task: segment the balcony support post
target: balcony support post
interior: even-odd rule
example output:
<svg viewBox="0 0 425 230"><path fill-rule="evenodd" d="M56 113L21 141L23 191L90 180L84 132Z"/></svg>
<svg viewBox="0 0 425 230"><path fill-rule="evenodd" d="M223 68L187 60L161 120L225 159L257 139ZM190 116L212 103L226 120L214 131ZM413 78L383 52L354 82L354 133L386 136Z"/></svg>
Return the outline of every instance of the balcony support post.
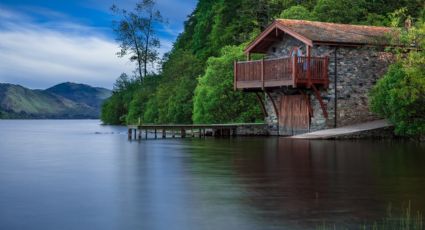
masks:
<svg viewBox="0 0 425 230"><path fill-rule="evenodd" d="M264 66L264 58L262 58L261 63L261 87L263 91L264 89L265 84L264 77L264 71L265 73Z"/></svg>
<svg viewBox="0 0 425 230"><path fill-rule="evenodd" d="M321 98L320 92L316 87L315 85L312 85L313 91L316 97L317 98L322 109L323 114L326 119L328 119L328 115L326 106L323 101L322 96Z"/></svg>
<svg viewBox="0 0 425 230"><path fill-rule="evenodd" d="M296 86L297 74L297 69L298 57L296 53L292 58L292 81L293 81L292 85L295 89Z"/></svg>
<svg viewBox="0 0 425 230"><path fill-rule="evenodd" d="M308 45L306 45L307 57L307 79L308 83L307 84L307 88L310 88L312 84L311 75L311 47Z"/></svg>

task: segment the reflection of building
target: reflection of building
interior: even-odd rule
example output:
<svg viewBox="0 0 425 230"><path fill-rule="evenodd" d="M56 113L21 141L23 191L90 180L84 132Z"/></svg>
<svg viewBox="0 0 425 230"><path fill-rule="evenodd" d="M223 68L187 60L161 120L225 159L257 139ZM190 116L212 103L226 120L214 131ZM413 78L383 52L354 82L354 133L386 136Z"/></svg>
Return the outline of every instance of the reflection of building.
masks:
<svg viewBox="0 0 425 230"><path fill-rule="evenodd" d="M294 20L279 19L275 21L248 46L245 51L248 57L248 61L242 62L235 62L235 71L234 88L249 92L255 92L261 98L260 92L264 92L265 100L262 106L272 134L289 135L356 123L374 119L373 115L369 112L367 98L368 93L379 77L384 74L392 58L391 54L384 51L384 47L389 44L388 36L394 32L391 28L383 27L363 26ZM264 59L252 61L250 59L252 53L266 54Z"/></svg>
<svg viewBox="0 0 425 230"><path fill-rule="evenodd" d="M412 200L413 210L422 210L425 206L425 199L422 192L425 188L424 173L420 165L424 163L423 147L404 149L409 145L378 142L332 141L319 141L297 140L286 138L268 138L264 143L262 152L252 146L246 147L244 152L235 157L234 168L237 176L241 182L239 186L245 187L244 199L245 205L254 207L260 217L285 229L313 229L325 221L334 224L339 228L356 229L359 225L379 220L385 216L388 205L392 203L394 210L393 214L398 214L402 203ZM406 152L412 153L410 157Z"/></svg>

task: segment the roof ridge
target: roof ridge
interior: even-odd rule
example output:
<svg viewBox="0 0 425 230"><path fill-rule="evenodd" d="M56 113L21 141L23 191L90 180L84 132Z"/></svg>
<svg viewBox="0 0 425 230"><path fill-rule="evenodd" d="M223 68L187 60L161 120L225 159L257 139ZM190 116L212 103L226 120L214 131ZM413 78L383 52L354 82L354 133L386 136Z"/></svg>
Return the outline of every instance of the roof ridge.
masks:
<svg viewBox="0 0 425 230"><path fill-rule="evenodd" d="M295 21L304 22L313 23L324 24L341 25L345 26L347 25L351 26L366 27L380 28L387 29L394 29L391 27L383 26L365 25L354 24L342 23L327 22L317 21L305 20L295 19L291 19L277 18L276 21Z"/></svg>

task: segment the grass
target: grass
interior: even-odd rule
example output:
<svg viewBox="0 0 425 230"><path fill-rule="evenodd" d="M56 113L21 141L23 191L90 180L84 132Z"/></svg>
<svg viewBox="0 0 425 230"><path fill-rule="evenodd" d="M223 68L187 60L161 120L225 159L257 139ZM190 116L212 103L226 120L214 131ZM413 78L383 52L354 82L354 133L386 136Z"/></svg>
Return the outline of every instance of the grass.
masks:
<svg viewBox="0 0 425 230"><path fill-rule="evenodd" d="M391 203L387 209L387 213L386 217L379 221L374 221L373 224L359 226L358 230L425 230L424 225L422 212L417 211L412 214L411 203L409 200L407 207L403 207L400 215L394 216L392 212L392 208ZM329 225L324 223L316 227L317 230L328 230L347 229L345 228L339 228L335 225Z"/></svg>

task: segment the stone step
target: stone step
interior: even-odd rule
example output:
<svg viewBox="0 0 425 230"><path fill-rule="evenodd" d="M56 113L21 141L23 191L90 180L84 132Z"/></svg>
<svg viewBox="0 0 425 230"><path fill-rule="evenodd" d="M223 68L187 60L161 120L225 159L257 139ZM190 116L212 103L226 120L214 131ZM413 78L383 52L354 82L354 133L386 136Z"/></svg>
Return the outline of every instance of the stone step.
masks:
<svg viewBox="0 0 425 230"><path fill-rule="evenodd" d="M376 121L367 122L354 125L347 126L331 129L322 130L303 134L290 137L296 139L331 139L339 137L351 135L374 130L392 127L392 126L388 121L384 120L374 120Z"/></svg>

